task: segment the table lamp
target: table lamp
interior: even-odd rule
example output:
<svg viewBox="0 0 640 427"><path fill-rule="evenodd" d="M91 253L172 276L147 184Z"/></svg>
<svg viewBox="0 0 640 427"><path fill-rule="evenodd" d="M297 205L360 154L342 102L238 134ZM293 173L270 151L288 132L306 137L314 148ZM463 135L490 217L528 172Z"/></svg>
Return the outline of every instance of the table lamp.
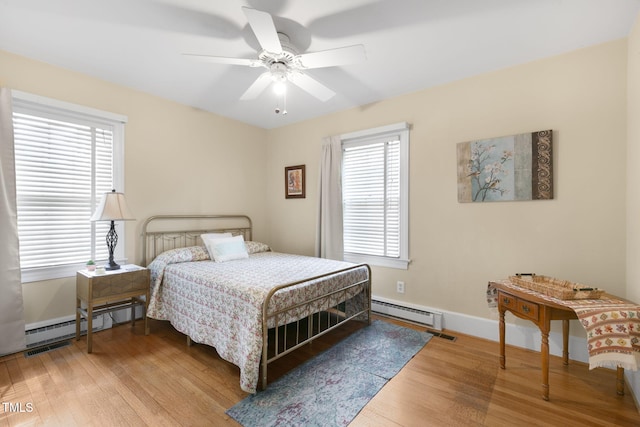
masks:
<svg viewBox="0 0 640 427"><path fill-rule="evenodd" d="M131 220L135 219L129 210L123 193L116 192L115 189L110 192L104 193L96 210L90 219L92 221L111 221L110 229L106 236L106 241L109 252L109 261L105 268L107 270L116 270L121 268L114 260L114 250L116 246L118 237L115 230L114 221Z"/></svg>

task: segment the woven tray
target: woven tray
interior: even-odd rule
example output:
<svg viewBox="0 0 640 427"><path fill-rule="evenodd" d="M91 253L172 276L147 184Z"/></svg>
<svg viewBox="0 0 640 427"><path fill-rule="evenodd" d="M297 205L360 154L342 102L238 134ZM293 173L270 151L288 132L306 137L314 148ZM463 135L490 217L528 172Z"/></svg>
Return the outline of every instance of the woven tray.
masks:
<svg viewBox="0 0 640 427"><path fill-rule="evenodd" d="M545 276L532 274L533 275L517 275L508 277L511 282L525 288L553 297L564 300L589 299L599 299L605 291L591 286Z"/></svg>

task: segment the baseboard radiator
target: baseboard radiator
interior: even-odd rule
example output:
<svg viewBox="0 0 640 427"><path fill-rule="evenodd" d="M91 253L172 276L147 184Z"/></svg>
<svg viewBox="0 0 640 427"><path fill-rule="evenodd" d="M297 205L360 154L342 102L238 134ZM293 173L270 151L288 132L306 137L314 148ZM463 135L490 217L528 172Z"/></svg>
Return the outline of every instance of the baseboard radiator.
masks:
<svg viewBox="0 0 640 427"><path fill-rule="evenodd" d="M395 303L386 302L374 297L372 300L372 311L379 314L396 318L424 325L436 330L442 330L442 323L443 317L442 313L413 308Z"/></svg>
<svg viewBox="0 0 640 427"><path fill-rule="evenodd" d="M70 317L51 319L50 321L27 325L25 333L26 339L27 349L44 345L54 342L75 337L76 329L75 315ZM96 315L93 320L93 332L111 328L111 323L110 318L105 321L105 315ZM81 318L81 334L86 333L87 327L87 323L85 318Z"/></svg>

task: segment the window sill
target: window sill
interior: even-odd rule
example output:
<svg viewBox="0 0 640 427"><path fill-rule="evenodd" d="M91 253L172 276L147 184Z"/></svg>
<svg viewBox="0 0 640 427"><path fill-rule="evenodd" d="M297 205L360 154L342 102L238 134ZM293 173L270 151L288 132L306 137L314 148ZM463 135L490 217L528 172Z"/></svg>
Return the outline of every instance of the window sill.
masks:
<svg viewBox="0 0 640 427"><path fill-rule="evenodd" d="M348 253L344 253L344 260L349 262L358 263L358 264L363 263L375 266L407 270L410 260L405 260L397 258L392 258L376 256L358 254Z"/></svg>
<svg viewBox="0 0 640 427"><path fill-rule="evenodd" d="M69 264L65 265L52 267L30 268L21 269L21 283L26 283L72 277L76 276L77 271L87 268L85 264ZM117 264L127 264L127 259L116 259ZM103 264L107 261L103 261L98 264Z"/></svg>

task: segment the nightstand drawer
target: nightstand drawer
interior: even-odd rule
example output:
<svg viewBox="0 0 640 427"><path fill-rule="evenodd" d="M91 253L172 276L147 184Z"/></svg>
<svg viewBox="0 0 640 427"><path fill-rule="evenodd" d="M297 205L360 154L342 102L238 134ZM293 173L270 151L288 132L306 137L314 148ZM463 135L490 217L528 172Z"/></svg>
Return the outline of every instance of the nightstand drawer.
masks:
<svg viewBox="0 0 640 427"><path fill-rule="evenodd" d="M84 301L94 300L99 301L104 301L109 300L114 296L122 298L126 298L131 296L144 294L148 291L150 283L150 275L149 270L140 268L139 269L129 270L124 269L110 272L101 275L84 271L78 272L77 277L77 296Z"/></svg>
<svg viewBox="0 0 640 427"><path fill-rule="evenodd" d="M149 288L149 270L138 270L129 272L122 274L98 276L93 278L91 298L98 298L107 297L113 295L118 295L136 291L143 293Z"/></svg>

